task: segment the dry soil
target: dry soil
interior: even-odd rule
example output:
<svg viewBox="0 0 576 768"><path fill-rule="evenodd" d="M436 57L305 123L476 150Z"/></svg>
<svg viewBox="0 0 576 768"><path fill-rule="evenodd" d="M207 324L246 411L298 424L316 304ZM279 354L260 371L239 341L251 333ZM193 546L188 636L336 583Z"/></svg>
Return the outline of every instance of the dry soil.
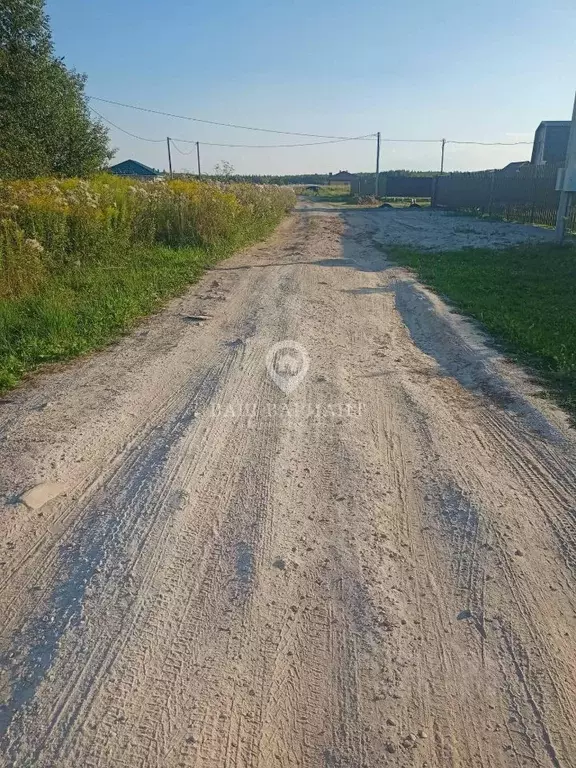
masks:
<svg viewBox="0 0 576 768"><path fill-rule="evenodd" d="M2 766L45 768L177 768L314 768L576 766L576 448L563 416L540 403L521 373L500 359L479 334L403 270L388 263L379 242L426 240L426 227L456 248L462 222L425 212L335 211L304 203L270 241L219 264L185 295L110 349L82 361L41 374L1 402L0 617ZM285 340L299 343L289 358L269 351Z"/></svg>

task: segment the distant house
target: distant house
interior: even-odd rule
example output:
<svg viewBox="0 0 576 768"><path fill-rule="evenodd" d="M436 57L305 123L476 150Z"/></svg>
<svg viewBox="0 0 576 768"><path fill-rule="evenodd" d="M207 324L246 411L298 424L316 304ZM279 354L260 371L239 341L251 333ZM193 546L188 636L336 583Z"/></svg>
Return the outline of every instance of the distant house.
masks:
<svg viewBox="0 0 576 768"><path fill-rule="evenodd" d="M108 168L108 171L116 175L129 177L144 181L152 181L161 177L161 173L157 170L147 166L137 161L129 159Z"/></svg>
<svg viewBox="0 0 576 768"><path fill-rule="evenodd" d="M329 185L334 184L338 185L341 184L352 184L357 182L358 178L356 175L352 174L345 170L341 170L336 174L329 173L328 183Z"/></svg>
<svg viewBox="0 0 576 768"><path fill-rule="evenodd" d="M562 164L566 158L571 121L542 121L538 127L535 134L531 162L536 165L555 164Z"/></svg>
<svg viewBox="0 0 576 768"><path fill-rule="evenodd" d="M504 168L496 170L498 174L505 175L512 175L520 173L524 170L531 168L531 163L528 161L518 161L516 162L512 162L507 165Z"/></svg>

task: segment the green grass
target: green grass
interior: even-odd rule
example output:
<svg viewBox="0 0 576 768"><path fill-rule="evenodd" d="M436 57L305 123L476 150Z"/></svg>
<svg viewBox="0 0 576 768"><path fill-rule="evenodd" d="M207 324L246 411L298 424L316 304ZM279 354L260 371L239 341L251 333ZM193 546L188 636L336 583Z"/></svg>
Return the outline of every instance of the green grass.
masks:
<svg viewBox="0 0 576 768"><path fill-rule="evenodd" d="M200 276L203 270L215 260L215 255L198 248L173 249L157 246L136 249L121 263L95 264L60 275L47 282L43 290L34 295L10 300L0 300L0 390L6 390L16 385L26 373L45 363L68 359L102 347L126 331L140 318L158 308L165 299L178 293Z"/></svg>
<svg viewBox="0 0 576 768"><path fill-rule="evenodd" d="M332 186L324 186L320 187L320 191L317 193L304 187L302 189L299 193L316 202L341 203L348 203L352 200L349 185L334 185Z"/></svg>
<svg viewBox="0 0 576 768"><path fill-rule="evenodd" d="M9 182L0 186L0 393L16 385L27 373L46 363L69 359L103 346L127 331L140 318L158 308L166 299L183 291L213 262L252 242L266 237L294 205L296 198L290 189L242 184L220 185L195 181L148 185L117 177L104 175L88 180L39 179Z"/></svg>
<svg viewBox="0 0 576 768"><path fill-rule="evenodd" d="M18 384L26 374L47 363L66 360L103 347L131 329L138 320L158 309L170 298L181 293L209 267L241 246L265 236L274 228L271 224L253 231L251 237L245 235L209 249L198 247L173 248L161 246L137 246L124 252L121 258L113 254L101 262L88 264L50 278L37 293L15 299L0 299L0 393Z"/></svg>
<svg viewBox="0 0 576 768"><path fill-rule="evenodd" d="M358 206L358 195L349 193L348 188L326 186L321 188L321 192L317 193L305 190L301 193L313 201L352 206ZM378 207L381 203L386 202L390 203L393 207L398 208L408 207L414 198L406 197L390 197L382 196L369 207ZM430 198L417 198L416 201L421 207L430 207ZM368 198L370 195L361 195L360 197ZM360 204L360 207L366 207L366 204Z"/></svg>
<svg viewBox="0 0 576 768"><path fill-rule="evenodd" d="M440 252L421 252L405 247L386 248L395 261L413 269L425 284L444 296L459 310L481 322L483 326L515 360L533 369L556 401L576 417L576 247L544 244L514 247L504 250L476 249Z"/></svg>

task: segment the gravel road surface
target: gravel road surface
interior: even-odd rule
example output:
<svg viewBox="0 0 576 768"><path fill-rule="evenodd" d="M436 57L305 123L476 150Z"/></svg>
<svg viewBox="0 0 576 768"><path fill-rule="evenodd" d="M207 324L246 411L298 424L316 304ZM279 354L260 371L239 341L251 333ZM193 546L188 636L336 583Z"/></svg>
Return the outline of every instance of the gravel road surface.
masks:
<svg viewBox="0 0 576 768"><path fill-rule="evenodd" d="M15 768L294 768L576 766L576 447L563 415L537 398L522 373L501 359L477 332L401 269L387 262L380 243L402 242L459 247L471 233L453 230L481 224L425 212L337 211L305 202L269 241L221 263L181 298L104 352L42 374L0 402L0 562L3 576L0 586L0 765ZM482 232L497 239L513 231L482 223Z"/></svg>

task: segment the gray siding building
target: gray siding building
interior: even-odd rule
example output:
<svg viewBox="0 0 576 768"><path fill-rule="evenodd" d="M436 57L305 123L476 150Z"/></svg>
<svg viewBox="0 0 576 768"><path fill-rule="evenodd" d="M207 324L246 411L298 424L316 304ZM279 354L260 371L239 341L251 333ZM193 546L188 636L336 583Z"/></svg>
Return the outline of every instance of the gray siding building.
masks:
<svg viewBox="0 0 576 768"><path fill-rule="evenodd" d="M567 150L571 121L542 121L538 127L535 134L531 162L536 165L557 164L561 164L565 161Z"/></svg>

